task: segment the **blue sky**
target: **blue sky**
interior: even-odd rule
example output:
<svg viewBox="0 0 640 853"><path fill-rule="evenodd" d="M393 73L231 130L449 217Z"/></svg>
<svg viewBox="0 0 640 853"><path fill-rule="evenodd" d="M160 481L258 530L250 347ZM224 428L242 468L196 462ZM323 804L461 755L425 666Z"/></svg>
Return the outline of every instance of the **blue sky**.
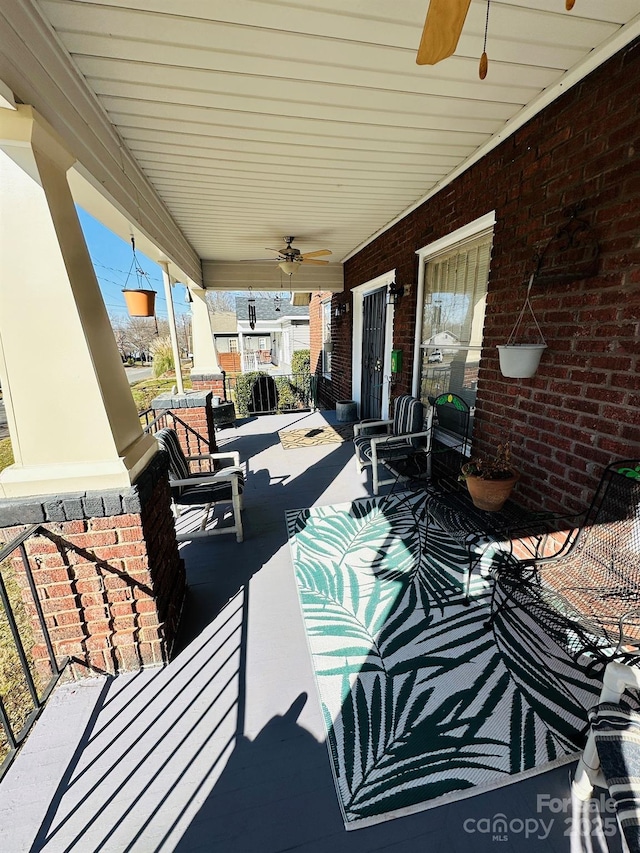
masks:
<svg viewBox="0 0 640 853"><path fill-rule="evenodd" d="M135 269L131 270L133 255L131 244L124 241L83 210L77 207L80 221L108 313L115 317L128 317L122 292L130 270L128 287L138 287L138 278L135 273ZM156 313L159 318L167 318L168 314L161 269L158 265L145 256L136 246L136 257L139 265L148 275L148 282L156 292ZM173 289L174 308L176 315L190 311L185 299L185 287L176 285Z"/></svg>

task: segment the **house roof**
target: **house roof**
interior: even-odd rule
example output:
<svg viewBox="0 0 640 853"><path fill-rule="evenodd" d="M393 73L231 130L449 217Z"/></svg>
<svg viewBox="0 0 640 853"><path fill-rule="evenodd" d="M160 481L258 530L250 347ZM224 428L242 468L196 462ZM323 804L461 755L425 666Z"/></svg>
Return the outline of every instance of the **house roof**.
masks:
<svg viewBox="0 0 640 853"><path fill-rule="evenodd" d="M283 299L279 302L281 307L279 313L275 309L275 300L266 298L255 298L256 318L259 321L278 321L286 317L305 318L309 318L309 310L308 305L304 306L292 306L288 300ZM236 297L236 314L239 321L248 321L249 317L248 309L249 299L246 297Z"/></svg>
<svg viewBox="0 0 640 853"><path fill-rule="evenodd" d="M19 102L32 105L52 125L78 160L70 178L76 200L104 221L104 210L93 197L99 192L113 201L110 226L128 240L133 226L139 247L155 260L154 245L193 281L230 290L244 289L262 275L261 289L281 289L280 274L275 262L250 266L243 260L277 257L265 249L284 249L283 235L296 235L295 245L304 253L326 248L332 251L330 267L305 265L290 284L293 289L323 289L304 285L336 266L363 244L445 184L595 68L640 34L638 0L580 0L569 13L561 0L496 0L491 5L488 45L489 73L483 82L477 77L487 9L486 0L473 0L455 55L434 66L417 66L415 61L428 1L332 0L325 2L274 0L219 0L211 5L194 0L125 3L120 0L15 0L3 8L3 42L0 51L0 77ZM240 276L224 268L235 265L245 270Z"/></svg>

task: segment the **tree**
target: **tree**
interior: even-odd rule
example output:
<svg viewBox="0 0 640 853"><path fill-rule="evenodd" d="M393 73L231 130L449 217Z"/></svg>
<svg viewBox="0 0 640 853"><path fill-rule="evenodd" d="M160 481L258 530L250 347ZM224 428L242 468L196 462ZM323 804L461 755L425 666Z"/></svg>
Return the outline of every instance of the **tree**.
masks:
<svg viewBox="0 0 640 853"><path fill-rule="evenodd" d="M110 315L109 317L118 350L123 361L129 357L130 353L130 348L128 344L127 321L123 318Z"/></svg>
<svg viewBox="0 0 640 853"><path fill-rule="evenodd" d="M231 292L225 291L213 291L209 290L206 294L206 300L210 313L219 313L233 311L235 310L235 297Z"/></svg>

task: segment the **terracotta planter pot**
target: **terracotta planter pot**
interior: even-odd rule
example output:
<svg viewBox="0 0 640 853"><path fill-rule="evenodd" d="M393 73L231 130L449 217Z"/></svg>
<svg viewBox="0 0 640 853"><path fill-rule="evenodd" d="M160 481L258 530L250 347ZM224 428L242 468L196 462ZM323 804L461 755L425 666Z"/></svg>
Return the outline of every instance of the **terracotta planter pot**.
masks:
<svg viewBox="0 0 640 853"><path fill-rule="evenodd" d="M156 291L146 289L136 290L124 290L123 292L128 312L130 316L137 317L150 317L154 316Z"/></svg>
<svg viewBox="0 0 640 853"><path fill-rule="evenodd" d="M491 512L497 512L501 510L504 504L509 497L513 488L521 476L515 472L511 478L500 480L490 480L472 476L466 476L465 481L473 503L477 508Z"/></svg>

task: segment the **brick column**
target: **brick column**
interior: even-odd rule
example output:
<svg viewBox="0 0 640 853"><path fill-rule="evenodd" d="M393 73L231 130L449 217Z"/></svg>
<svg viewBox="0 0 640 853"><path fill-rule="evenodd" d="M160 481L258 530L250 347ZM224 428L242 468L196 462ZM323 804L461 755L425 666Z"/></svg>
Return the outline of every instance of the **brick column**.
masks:
<svg viewBox="0 0 640 853"><path fill-rule="evenodd" d="M217 448L215 437L214 424L212 409L212 391L191 391L184 394L163 394L154 399L151 404L155 417L172 411L180 421L167 418L167 425L175 429L179 437L183 449L186 455L193 455L204 452L215 452ZM198 439L205 447L197 447ZM179 421L183 422L189 429L182 425Z"/></svg>
<svg viewBox="0 0 640 853"><path fill-rule="evenodd" d="M220 373L195 373L191 372L190 376L193 389L200 391L211 391L213 396L218 396L221 400L225 399L224 374Z"/></svg>
<svg viewBox="0 0 640 853"><path fill-rule="evenodd" d="M27 539L25 546L57 659L72 656L74 673L78 677L101 671L115 674L167 662L175 640L185 592L185 569L176 542L165 455L158 452L130 489L73 493L0 501L0 534L6 543L24 530L24 524L41 523L48 532ZM23 591L23 598L32 616L36 643L33 653L38 671L48 676L48 656L40 633L21 560L14 558L14 566Z"/></svg>

